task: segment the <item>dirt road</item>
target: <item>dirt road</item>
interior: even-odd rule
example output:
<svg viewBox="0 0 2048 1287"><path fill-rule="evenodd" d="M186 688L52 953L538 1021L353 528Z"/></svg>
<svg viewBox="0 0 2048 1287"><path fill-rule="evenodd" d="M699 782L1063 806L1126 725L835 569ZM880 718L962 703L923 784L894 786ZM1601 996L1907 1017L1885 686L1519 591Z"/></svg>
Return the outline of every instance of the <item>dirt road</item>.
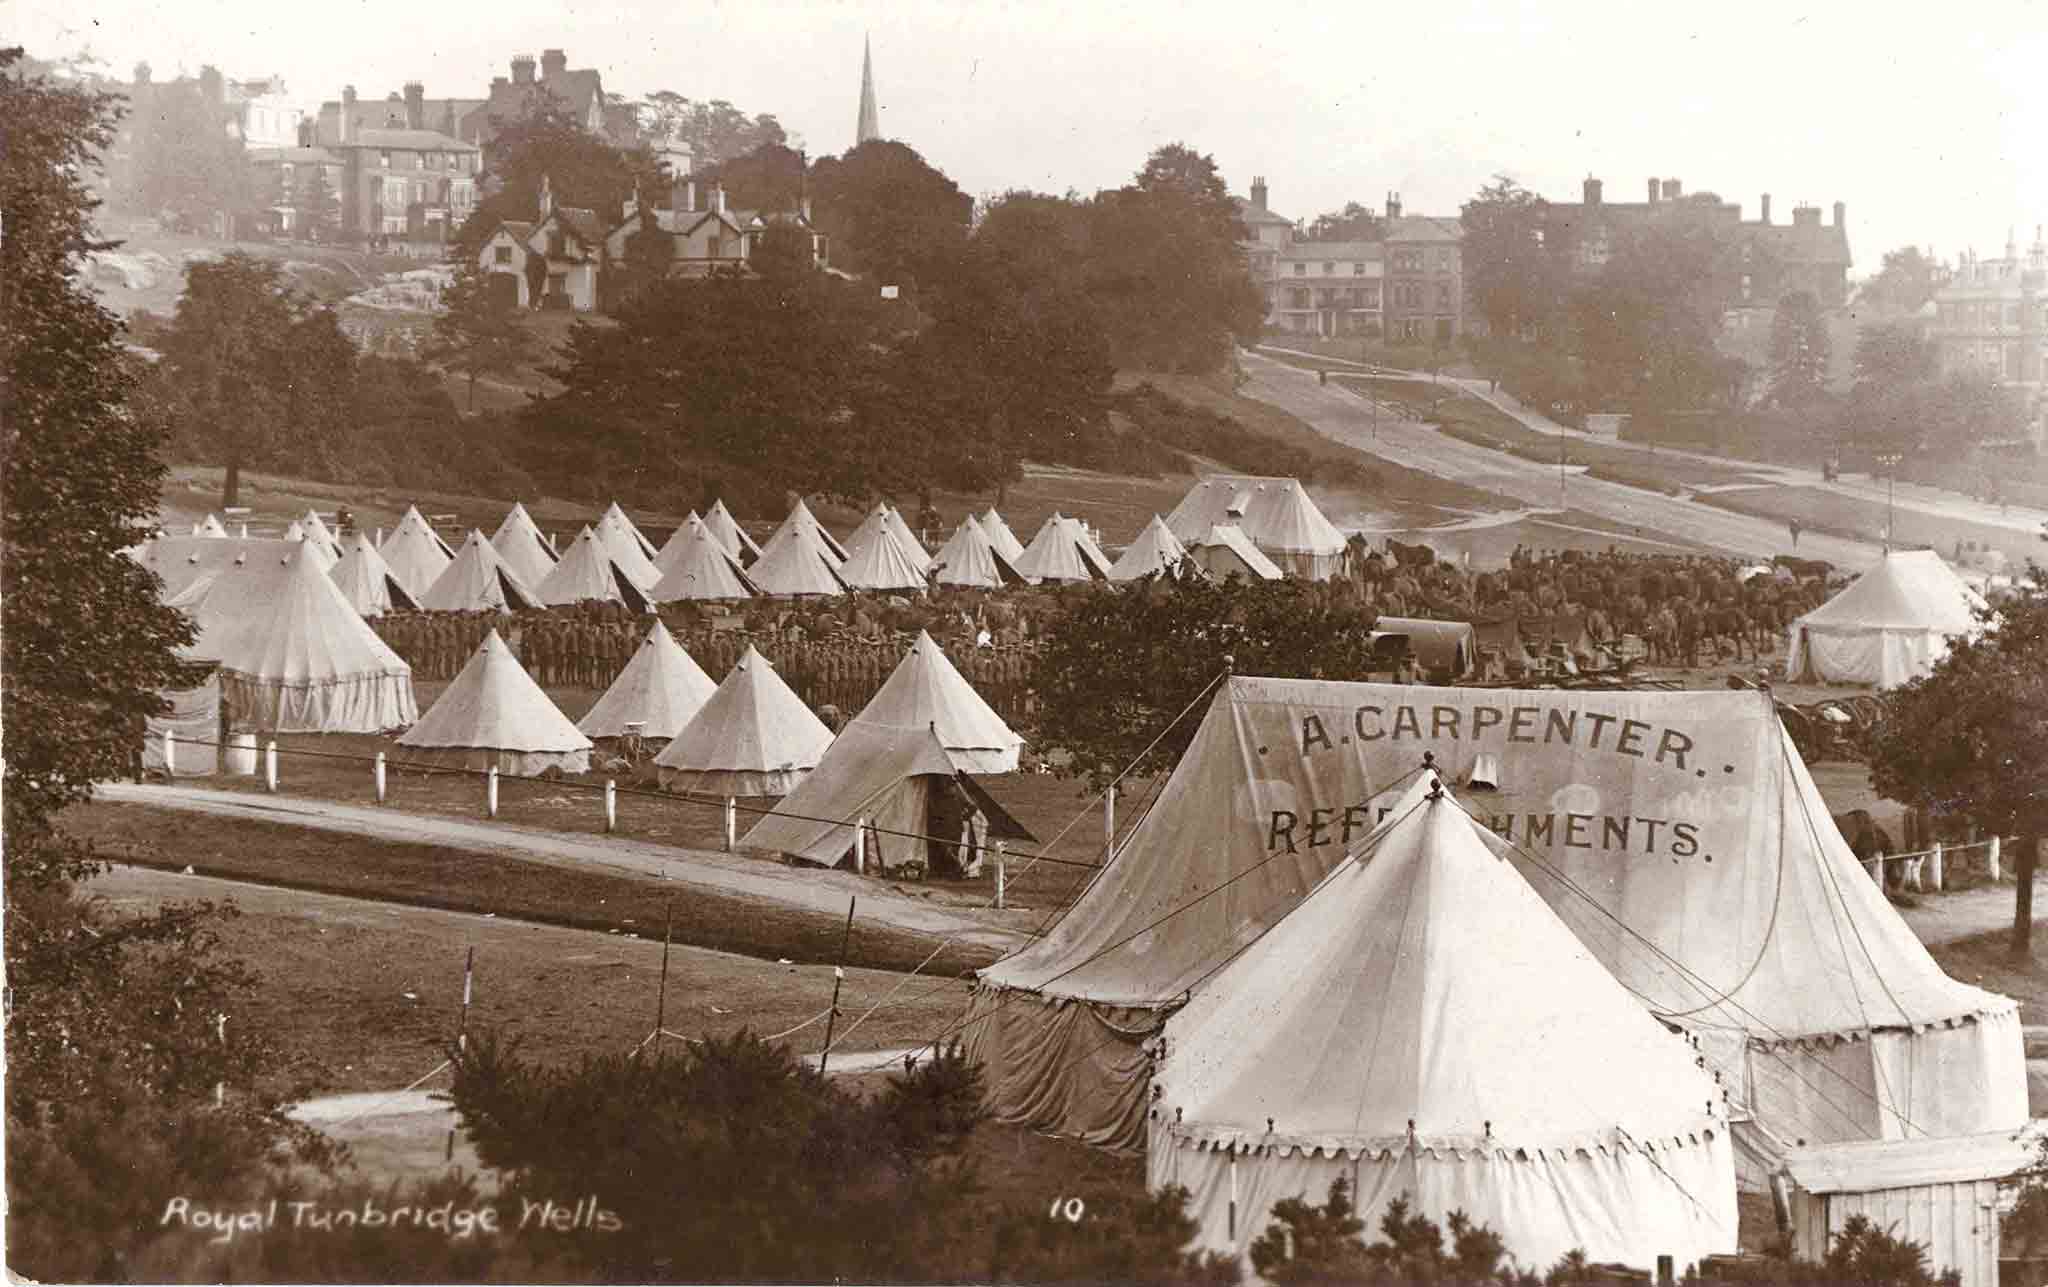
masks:
<svg viewBox="0 0 2048 1287"><path fill-rule="evenodd" d="M1241 359L1249 380L1241 392L1291 412L1332 439L1394 463L1499 493L1532 507L1581 510L1620 524L1645 527L1741 557L1765 557L1782 553L1822 559L1851 569L1866 566L1880 556L1879 546L1813 533L1804 535L1796 552L1785 525L1567 471L1551 466L1460 441L1427 425L1395 418L1383 408L1376 420L1369 402L1337 385L1319 385L1314 372L1250 353Z"/></svg>
<svg viewBox="0 0 2048 1287"><path fill-rule="evenodd" d="M615 870L772 902L829 917L843 917L849 895L858 895L858 919L895 929L956 939L1006 952L1021 944L1036 921L1028 910L1000 911L906 897L883 883L842 872L786 867L761 859L642 843L611 837L586 836L492 823L474 822L291 796L261 796L178 785L107 783L97 788L100 799L404 841L437 844L479 852L512 854L523 860Z"/></svg>

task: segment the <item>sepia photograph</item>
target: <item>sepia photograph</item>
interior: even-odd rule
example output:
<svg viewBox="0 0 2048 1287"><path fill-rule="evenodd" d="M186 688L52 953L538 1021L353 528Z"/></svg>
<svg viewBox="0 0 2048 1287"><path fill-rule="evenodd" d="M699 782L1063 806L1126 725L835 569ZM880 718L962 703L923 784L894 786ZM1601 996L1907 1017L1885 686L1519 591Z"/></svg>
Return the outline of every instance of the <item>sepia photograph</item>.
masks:
<svg viewBox="0 0 2048 1287"><path fill-rule="evenodd" d="M2048 5L1982 0L1952 10L1742 1L1712 6L870 0L0 1L0 908L5 1272L31 1283L921 1283L1610 1287L2048 1287L2048 765Z"/></svg>

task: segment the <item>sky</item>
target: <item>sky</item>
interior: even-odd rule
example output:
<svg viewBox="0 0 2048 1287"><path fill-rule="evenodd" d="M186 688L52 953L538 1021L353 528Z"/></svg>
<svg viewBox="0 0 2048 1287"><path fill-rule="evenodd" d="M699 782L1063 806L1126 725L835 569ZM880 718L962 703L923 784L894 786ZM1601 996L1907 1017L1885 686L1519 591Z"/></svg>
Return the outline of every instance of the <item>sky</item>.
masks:
<svg viewBox="0 0 2048 1287"><path fill-rule="evenodd" d="M1406 212L1450 215L1496 173L1556 200L1577 200L1586 175L1604 179L1606 200L1641 200L1651 175L1739 202L1750 219L1766 191L1781 224L1796 204L1844 202L1858 276L1903 244L1998 255L2012 229L2023 249L2048 219L2048 0L1969 0L1955 7L1750 2L1680 6L1555 0L1543 5L1447 0L1418 4L1220 0L970 3L963 0L750 0L432 0L0 0L0 37L48 58L88 50L119 75L146 59L159 80L212 62L234 79L282 74L292 95L313 104L352 83L368 99L420 79L431 96L482 96L515 55L562 47L571 67L598 67L608 90L637 97L660 89L776 115L815 157L852 146L863 37L872 40L882 127L979 197L1016 189L1089 193L1126 182L1156 145L1178 140L1214 157L1235 193L1264 175L1274 210L1296 219L1399 192Z"/></svg>

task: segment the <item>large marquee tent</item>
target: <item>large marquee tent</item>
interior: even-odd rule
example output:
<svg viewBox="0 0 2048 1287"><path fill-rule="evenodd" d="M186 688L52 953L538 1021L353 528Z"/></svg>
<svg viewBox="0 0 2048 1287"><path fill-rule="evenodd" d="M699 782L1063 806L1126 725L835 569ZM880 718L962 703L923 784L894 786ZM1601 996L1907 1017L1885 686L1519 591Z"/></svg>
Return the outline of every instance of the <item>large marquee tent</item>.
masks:
<svg viewBox="0 0 2048 1287"><path fill-rule="evenodd" d="M2018 1011L2011 1000L1947 978L1854 858L1764 693L1481 689L1228 677L1153 807L1097 879L1045 936L980 973L970 1044L985 1066L997 1116L1114 1146L1142 1141L1148 1063L1141 1045L1193 987L1296 904L1377 820L1385 799L1432 754L1447 780L1464 781L1484 754L1498 786L1469 805L1510 843L1514 865L1591 951L1653 1014L1688 1032L1733 1098L1738 1154L1752 1181L1788 1143L1970 1134L2023 1124L2028 1110Z"/></svg>
<svg viewBox="0 0 2048 1287"><path fill-rule="evenodd" d="M399 744L427 762L531 776L553 767L568 773L588 772L591 742L552 702L493 629L487 634L463 668L417 724L397 739Z"/></svg>
<svg viewBox="0 0 2048 1287"><path fill-rule="evenodd" d="M217 663L221 695L236 726L279 733L376 733L410 724L417 716L410 666L370 629L322 567L316 551L302 542L272 542L283 552L249 558L187 588L176 604L190 614L200 633L187 654Z"/></svg>
<svg viewBox="0 0 2048 1287"><path fill-rule="evenodd" d="M1185 543L1192 546L1218 524L1240 526L1254 545L1287 572L1306 579L1325 580L1343 570L1346 551L1345 535L1329 521L1295 478L1210 474L1195 484L1166 520L1167 526Z"/></svg>
<svg viewBox="0 0 2048 1287"><path fill-rule="evenodd" d="M1649 1266L1668 1253L1680 1267L1737 1248L1736 1181L1724 1097L1691 1045L1648 1014L1498 852L1502 845L1426 772L1395 796L1388 819L1352 844L1327 878L1210 979L1165 1023L1148 1120L1148 1183L1190 1189L1197 1246L1243 1258L1282 1198L1320 1203L1338 1178L1352 1183L1354 1209L1370 1230L1396 1199L1439 1221L1455 1210L1497 1234L1518 1263L1546 1267L1576 1249L1593 1261Z"/></svg>
<svg viewBox="0 0 2048 1287"><path fill-rule="evenodd" d="M1973 636L1980 627L1974 612L1985 603L1934 551L1894 551L1830 600L1796 620L1790 628L1785 675L1794 682L1851 683L1891 689L1928 672L1947 654L1951 636Z"/></svg>

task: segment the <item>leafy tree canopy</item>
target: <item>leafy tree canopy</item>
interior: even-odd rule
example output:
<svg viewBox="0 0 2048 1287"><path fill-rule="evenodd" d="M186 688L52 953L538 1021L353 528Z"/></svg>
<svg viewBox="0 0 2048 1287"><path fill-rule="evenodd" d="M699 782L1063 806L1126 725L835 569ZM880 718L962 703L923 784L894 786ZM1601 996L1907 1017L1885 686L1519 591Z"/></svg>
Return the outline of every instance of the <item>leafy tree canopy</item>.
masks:
<svg viewBox="0 0 2048 1287"><path fill-rule="evenodd" d="M672 91L662 90L633 105L644 136L656 140L675 139L687 144L696 167L715 166L765 147L784 147L791 141L775 115L765 113L749 116L726 100L695 101Z"/></svg>
<svg viewBox="0 0 2048 1287"><path fill-rule="evenodd" d="M1322 213L1308 223L1306 231L1309 240L1317 242L1376 242L1384 239L1385 226L1380 216L1370 208L1354 201L1347 202L1341 210Z"/></svg>
<svg viewBox="0 0 2048 1287"><path fill-rule="evenodd" d="M837 267L867 276L880 283L912 288L940 274L965 241L973 200L912 148L894 141L874 140L852 149L841 157L822 157L811 167L815 217L832 238L832 256Z"/></svg>
<svg viewBox="0 0 2048 1287"><path fill-rule="evenodd" d="M1938 287L1937 265L1918 247L1909 246L1884 253L1880 270L1862 286L1861 299L1881 315L1903 315L1915 313L1933 297Z"/></svg>
<svg viewBox="0 0 2048 1287"><path fill-rule="evenodd" d="M1799 291L1782 298L1775 311L1770 341L1769 398L1778 405L1794 409L1809 406L1825 398L1832 342L1818 301L1811 292Z"/></svg>

